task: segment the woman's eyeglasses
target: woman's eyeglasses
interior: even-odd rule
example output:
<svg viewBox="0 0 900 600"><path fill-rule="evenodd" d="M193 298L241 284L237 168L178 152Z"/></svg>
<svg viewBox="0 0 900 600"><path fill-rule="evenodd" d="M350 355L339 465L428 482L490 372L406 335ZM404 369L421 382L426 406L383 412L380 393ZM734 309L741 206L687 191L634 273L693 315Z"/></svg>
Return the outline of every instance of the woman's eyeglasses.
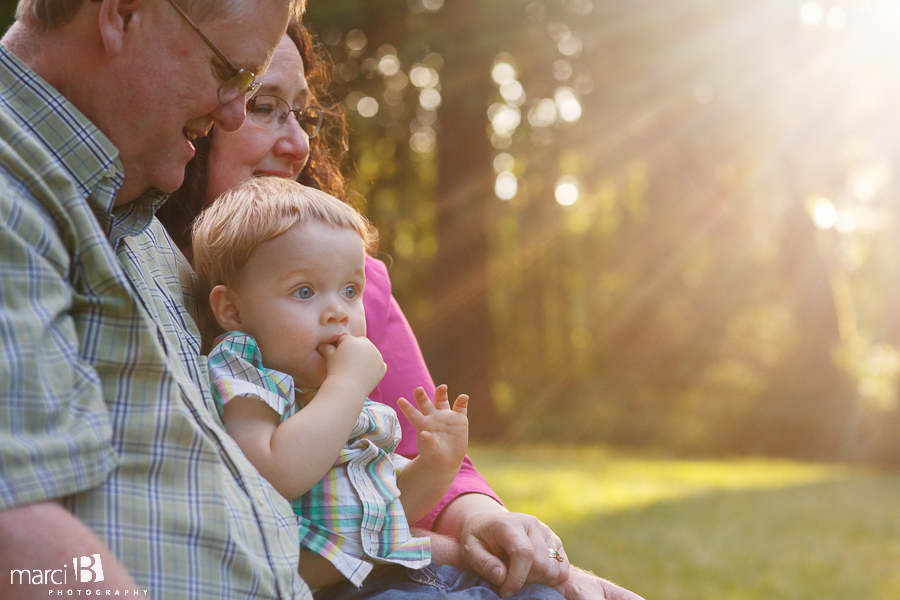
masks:
<svg viewBox="0 0 900 600"><path fill-rule="evenodd" d="M318 134L323 124L324 112L322 108L312 106L308 106L301 109L291 109L286 101L276 96L266 95L258 95L251 98L247 103L247 112L252 121L265 128L275 130L284 125L290 115L293 115L308 138L312 139Z"/></svg>

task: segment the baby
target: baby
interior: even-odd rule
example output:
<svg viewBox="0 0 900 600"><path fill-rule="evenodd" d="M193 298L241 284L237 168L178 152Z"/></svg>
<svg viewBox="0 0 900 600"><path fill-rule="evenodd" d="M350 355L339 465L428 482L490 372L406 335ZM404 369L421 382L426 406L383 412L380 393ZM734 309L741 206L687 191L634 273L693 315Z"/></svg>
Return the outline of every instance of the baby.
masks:
<svg viewBox="0 0 900 600"><path fill-rule="evenodd" d="M468 397L461 394L450 408L445 385L436 390L433 405L421 388L415 391L416 406L400 398L399 407L418 430L418 456L411 461L392 453L401 438L396 412L366 398L385 374L385 365L376 347L367 339L363 303L365 253L373 247L376 232L353 208L322 192L282 178L254 178L223 195L199 217L194 229L193 251L201 294L208 291L211 314L225 333L209 356L212 391L226 428L248 458L279 493L291 500L299 522L301 543L300 574L314 589L346 579L359 586L376 563L392 563L420 569L431 561L429 539L412 537L408 528L435 507L456 477L466 451L468 424L466 416Z"/></svg>

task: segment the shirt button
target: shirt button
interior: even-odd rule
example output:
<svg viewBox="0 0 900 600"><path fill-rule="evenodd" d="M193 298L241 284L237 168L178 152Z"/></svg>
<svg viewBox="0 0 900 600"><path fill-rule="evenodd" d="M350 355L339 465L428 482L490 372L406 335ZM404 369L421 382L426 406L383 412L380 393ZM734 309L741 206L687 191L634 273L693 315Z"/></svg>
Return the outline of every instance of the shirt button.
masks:
<svg viewBox="0 0 900 600"><path fill-rule="evenodd" d="M253 499L257 504L261 506L265 505L266 499L265 495L261 491L254 489L252 493Z"/></svg>

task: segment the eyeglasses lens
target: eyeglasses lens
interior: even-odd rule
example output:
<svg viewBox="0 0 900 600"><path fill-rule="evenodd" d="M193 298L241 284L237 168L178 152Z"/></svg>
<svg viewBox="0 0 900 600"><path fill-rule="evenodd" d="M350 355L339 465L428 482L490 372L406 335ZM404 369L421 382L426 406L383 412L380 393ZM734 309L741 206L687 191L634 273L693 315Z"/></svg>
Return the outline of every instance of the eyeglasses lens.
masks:
<svg viewBox="0 0 900 600"><path fill-rule="evenodd" d="M320 130L323 124L324 114L321 108L309 106L300 111L295 113L302 129L305 131L310 139L316 137Z"/></svg>
<svg viewBox="0 0 900 600"><path fill-rule="evenodd" d="M219 87L218 92L219 101L223 104L228 104L243 94L245 97L245 101L249 101L260 87L260 83L256 82L254 74L244 70L240 70L231 78Z"/></svg>
<svg viewBox="0 0 900 600"><path fill-rule="evenodd" d="M284 100L275 96L265 95L252 97L247 104L248 115L256 124L269 129L277 129L284 125L291 114L295 117L301 128L310 139L314 138L321 128L324 118L324 114L321 108L310 106L300 109L292 110Z"/></svg>

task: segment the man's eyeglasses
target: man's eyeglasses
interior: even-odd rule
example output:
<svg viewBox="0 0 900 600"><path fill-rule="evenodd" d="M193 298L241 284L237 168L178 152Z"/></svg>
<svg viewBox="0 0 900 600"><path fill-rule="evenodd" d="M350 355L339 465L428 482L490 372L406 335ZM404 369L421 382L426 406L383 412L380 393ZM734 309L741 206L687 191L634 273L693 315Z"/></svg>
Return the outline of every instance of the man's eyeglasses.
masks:
<svg viewBox="0 0 900 600"><path fill-rule="evenodd" d="M265 128L275 130L285 124L289 116L293 115L302 129L310 139L316 137L322 126L324 118L324 112L322 108L310 106L300 109L291 109L286 101L276 96L266 95L259 95L250 99L247 104L247 113L252 121Z"/></svg>
<svg viewBox="0 0 900 600"><path fill-rule="evenodd" d="M185 20L190 27L195 31L218 58L232 73L229 79L222 83L218 89L218 99L223 104L228 104L243 94L246 100L250 99L260 87L260 83L255 82L255 73L234 67L228 60L174 0L167 0Z"/></svg>

